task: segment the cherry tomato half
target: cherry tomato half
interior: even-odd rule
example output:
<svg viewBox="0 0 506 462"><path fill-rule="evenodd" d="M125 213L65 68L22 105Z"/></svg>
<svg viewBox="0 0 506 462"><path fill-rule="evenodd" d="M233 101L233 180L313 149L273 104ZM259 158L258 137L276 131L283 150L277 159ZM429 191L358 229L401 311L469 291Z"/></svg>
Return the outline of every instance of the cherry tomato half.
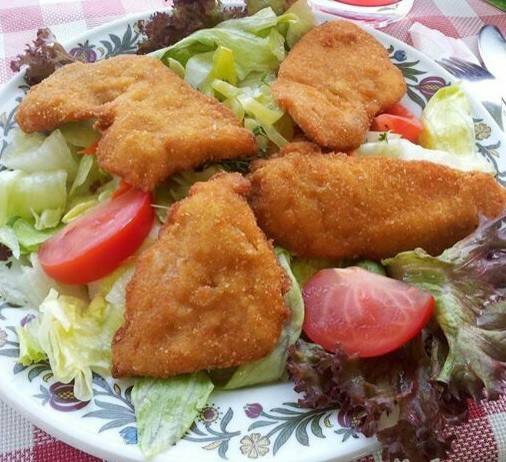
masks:
<svg viewBox="0 0 506 462"><path fill-rule="evenodd" d="M433 313L435 302L432 295L408 284L356 267L341 269L325 269L320 271L309 280L303 290L305 310L304 332L311 340L329 351L335 351L337 344L341 346L347 354L362 357L374 357L393 351L412 339L429 321Z"/></svg>
<svg viewBox="0 0 506 462"><path fill-rule="evenodd" d="M391 131L413 142L417 142L418 139L423 129L423 126L419 120L410 111L400 104L395 104L389 108L386 112L375 117L371 125L371 129L375 131Z"/></svg>
<svg viewBox="0 0 506 462"><path fill-rule="evenodd" d="M154 219L154 214L151 204L151 194L131 189L94 208L84 215L73 221L42 245L39 251L39 260L45 272L57 281L69 284L84 284L101 278L110 273L139 248L151 229Z"/></svg>

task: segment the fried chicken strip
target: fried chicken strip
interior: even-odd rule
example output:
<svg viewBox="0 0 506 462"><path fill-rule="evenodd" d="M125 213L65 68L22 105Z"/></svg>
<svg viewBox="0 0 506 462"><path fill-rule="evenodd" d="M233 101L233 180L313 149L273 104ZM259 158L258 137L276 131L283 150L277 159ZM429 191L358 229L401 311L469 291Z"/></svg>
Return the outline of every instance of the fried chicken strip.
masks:
<svg viewBox="0 0 506 462"><path fill-rule="evenodd" d="M332 21L315 28L306 34L290 52L279 68L278 79L272 86L273 94L282 108L286 110L310 139L324 147L345 151L354 149L362 143L374 115L399 101L406 91L406 85L401 72L391 63L384 47L366 31L348 21Z"/></svg>
<svg viewBox="0 0 506 462"><path fill-rule="evenodd" d="M283 299L285 276L276 259L271 245L257 225L253 214L244 197L250 189L250 182L237 173L217 175L207 182L194 184L187 198L174 205L156 243L139 257L133 278L127 288L125 325L116 333L113 344L113 375L117 377L130 376L147 376L164 377L210 368L223 368L237 365L264 357L272 350L278 341L287 312Z"/></svg>
<svg viewBox="0 0 506 462"><path fill-rule="evenodd" d="M379 259L393 256L400 252L420 247L432 254L438 254L473 231L477 227L480 214L491 218L501 213L506 206L506 190L499 185L492 176L478 172L462 172L429 162L419 161L406 161L383 157L351 157L344 154L322 154L315 145L310 153L308 142L301 145L289 146L279 157L255 162L251 176L252 188L250 201L261 228L280 245L301 256L337 259L346 258L366 258Z"/></svg>
<svg viewBox="0 0 506 462"><path fill-rule="evenodd" d="M230 109L215 100L196 91L158 60L149 56L123 55L91 64L74 63L61 68L48 78L31 89L18 108L17 121L24 132L30 132L53 129L65 122L97 118L96 127L101 130L103 135L98 144L97 155L99 163L106 171L120 176L133 186L146 190L152 190L156 185L175 172L193 168L207 161L215 161L252 154L256 151L254 136L242 126Z"/></svg>

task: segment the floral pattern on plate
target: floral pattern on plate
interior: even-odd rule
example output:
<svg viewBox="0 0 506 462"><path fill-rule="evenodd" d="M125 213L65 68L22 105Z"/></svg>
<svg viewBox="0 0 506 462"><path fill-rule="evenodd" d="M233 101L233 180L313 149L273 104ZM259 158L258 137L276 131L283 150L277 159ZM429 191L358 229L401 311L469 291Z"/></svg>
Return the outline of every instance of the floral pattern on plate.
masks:
<svg viewBox="0 0 506 462"><path fill-rule="evenodd" d="M350 427L354 417L332 410L312 410L300 408L297 404L297 396L289 382L229 392L218 391L211 396L211 401L200 413L199 417L182 440L168 452L167 460L180 460L184 457L189 460L209 461L258 459L285 462L333 460L345 461L377 450L376 440L357 434ZM139 461L144 460L137 447L137 433L134 410L130 398L133 381L106 378L95 374L93 379L94 397L90 402L79 402L72 393L72 386L55 381L47 362L26 367L16 363L20 351L14 326L26 323L32 314L20 309L12 308L0 302L0 396L38 420L47 423L41 427L80 440L80 448L104 458L126 461ZM403 102L416 114L420 114L428 99L440 88L450 83L451 77L436 65L411 48L381 33L374 32L387 49L392 60L402 71L408 85L408 92ZM67 47L72 55L89 63L123 53L133 53L139 37L135 24L138 17L123 20L87 33ZM506 155L501 140L502 135L494 125L486 111L479 104L473 104L476 142L480 153L497 166L499 180L506 185ZM28 89L19 75L0 91L0 156L9 142L15 124L15 109Z"/></svg>

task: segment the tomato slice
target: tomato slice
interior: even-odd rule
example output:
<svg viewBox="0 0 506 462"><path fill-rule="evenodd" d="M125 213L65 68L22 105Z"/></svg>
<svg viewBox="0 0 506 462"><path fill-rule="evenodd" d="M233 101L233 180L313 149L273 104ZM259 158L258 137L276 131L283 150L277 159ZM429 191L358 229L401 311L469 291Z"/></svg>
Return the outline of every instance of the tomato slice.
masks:
<svg viewBox="0 0 506 462"><path fill-rule="evenodd" d="M119 184L117 189L113 192L112 197L114 198L121 195L132 188L129 184L122 179Z"/></svg>
<svg viewBox="0 0 506 462"><path fill-rule="evenodd" d="M131 189L122 194L94 208L68 225L42 245L39 251L39 260L45 272L50 276L58 281L68 284L84 284L101 278L110 273L139 248L150 231L154 220L154 214L151 204L151 194Z"/></svg>
<svg viewBox="0 0 506 462"><path fill-rule="evenodd" d="M408 284L356 267L341 269L325 269L320 271L309 280L303 290L305 309L304 332L311 340L329 351L335 351L337 344L341 346L347 354L362 357L373 357L388 353L398 348L411 339L427 324L433 313L435 302L432 295Z"/></svg>
<svg viewBox="0 0 506 462"><path fill-rule="evenodd" d="M399 103L395 103L386 110L385 109L384 113L403 117L411 119L416 119L416 116L404 106L403 105Z"/></svg>
<svg viewBox="0 0 506 462"><path fill-rule="evenodd" d="M95 142L81 151L83 155L95 155L97 150L98 145L98 141Z"/></svg>
<svg viewBox="0 0 506 462"><path fill-rule="evenodd" d="M420 135L423 130L423 125L409 110L400 104L395 104L389 108L386 112L375 117L371 125L371 129L375 131L392 131L413 142L417 142Z"/></svg>

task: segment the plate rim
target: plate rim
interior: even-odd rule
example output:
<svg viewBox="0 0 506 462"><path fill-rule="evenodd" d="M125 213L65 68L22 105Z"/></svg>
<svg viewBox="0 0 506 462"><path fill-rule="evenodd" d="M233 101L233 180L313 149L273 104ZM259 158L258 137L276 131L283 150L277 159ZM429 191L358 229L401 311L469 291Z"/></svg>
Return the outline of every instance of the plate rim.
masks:
<svg viewBox="0 0 506 462"><path fill-rule="evenodd" d="M33 424L59 440L90 455L110 461L125 461L140 462L145 460L137 446L130 446L112 441L106 441L102 438L90 440L91 436L90 432L77 426L67 431L62 430L62 422L51 413L42 414L37 406L27 405L26 396L18 392L12 380L0 381L0 399ZM63 42L65 49L75 43L82 42L94 34L106 33L111 29L127 23L143 19L162 9L158 8L135 13L131 13L82 32ZM400 48L405 48L416 55L419 60L437 69L440 76L453 83L459 81L434 60L407 43L382 31L365 26L359 25L383 43L387 41ZM470 99L480 110L480 115L498 138L504 142L505 135L480 101L466 91ZM364 444L360 448L346 454L345 457L352 459L366 455L379 449L379 442L372 440L363 440ZM0 86L0 97L16 89L19 82L23 82L21 74L16 74ZM312 8L318 23L341 19L333 15ZM166 462L175 461L169 452L164 452L153 460ZM317 462L329 462L337 459L333 458Z"/></svg>

